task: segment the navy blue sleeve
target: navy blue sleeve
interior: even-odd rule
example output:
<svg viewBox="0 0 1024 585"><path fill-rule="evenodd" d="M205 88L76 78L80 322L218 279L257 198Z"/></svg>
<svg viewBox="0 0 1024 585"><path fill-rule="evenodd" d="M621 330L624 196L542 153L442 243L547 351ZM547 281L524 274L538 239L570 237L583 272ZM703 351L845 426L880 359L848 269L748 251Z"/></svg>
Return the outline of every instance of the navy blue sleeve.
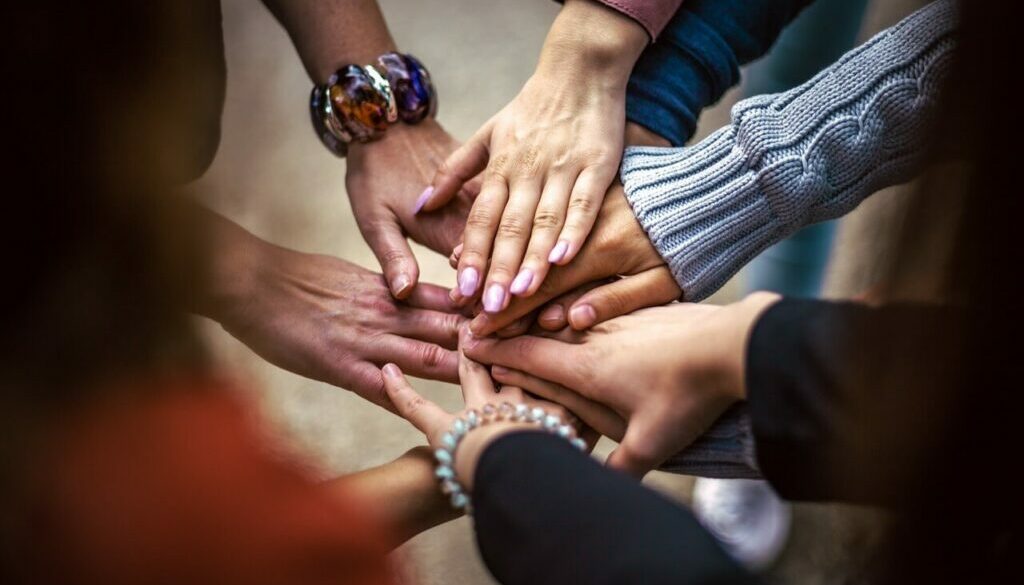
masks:
<svg viewBox="0 0 1024 585"><path fill-rule="evenodd" d="M628 86L626 110L627 120L641 125L667 139L675 146L683 146L693 134L701 111L718 100L726 91L739 82L739 67L765 54L782 31L811 0L688 0L668 24L657 41L645 50L633 71Z"/></svg>

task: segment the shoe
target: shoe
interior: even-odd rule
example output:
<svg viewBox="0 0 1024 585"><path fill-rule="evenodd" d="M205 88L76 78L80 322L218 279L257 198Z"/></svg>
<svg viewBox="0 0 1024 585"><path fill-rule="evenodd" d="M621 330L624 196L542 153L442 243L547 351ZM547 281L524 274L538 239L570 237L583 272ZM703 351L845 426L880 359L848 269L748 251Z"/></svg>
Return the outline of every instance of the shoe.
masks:
<svg viewBox="0 0 1024 585"><path fill-rule="evenodd" d="M696 516L703 526L715 536L731 556L752 571L759 572L769 567L778 559L788 539L791 523L791 507L780 499L766 481L737 479L729 480L698 478L694 486L692 506Z"/></svg>

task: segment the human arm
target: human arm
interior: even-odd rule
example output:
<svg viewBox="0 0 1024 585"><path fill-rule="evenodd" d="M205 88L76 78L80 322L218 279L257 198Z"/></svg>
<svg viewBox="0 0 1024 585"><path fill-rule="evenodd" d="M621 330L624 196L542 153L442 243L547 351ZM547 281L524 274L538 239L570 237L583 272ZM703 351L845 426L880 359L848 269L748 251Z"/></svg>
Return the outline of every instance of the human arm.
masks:
<svg viewBox="0 0 1024 585"><path fill-rule="evenodd" d="M929 153L923 139L938 109L940 89L952 63L956 18L956 3L938 0L852 52L808 82L786 93L747 99L733 108L733 123L690 149L629 149L621 173L633 211L663 258L667 261L687 300L705 299L760 251L806 224L840 216L881 187L907 179L917 172Z"/></svg>
<svg viewBox="0 0 1024 585"><path fill-rule="evenodd" d="M380 262L385 279L393 296L404 299L410 296L419 279L418 264L406 238L410 238L446 256L460 240L476 186L472 181L455 194L453 203L438 211L415 217L417 195L431 179L435 170L457 147L458 143L432 118L415 125L397 124L389 128L382 139L373 142L349 144L346 171L346 188L359 229ZM343 65L372 63L381 54L397 49L375 0L330 0L313 2L296 0L266 0L266 4L289 33L312 81L320 84Z"/></svg>
<svg viewBox="0 0 1024 585"><path fill-rule="evenodd" d="M204 280L190 310L218 321L225 329L269 362L295 373L346 388L379 405L392 408L383 390L379 366L392 360L418 376L451 381L457 380L455 346L459 327L465 319L453 310L445 289L427 284L416 288L406 301L393 300L382 277L355 265L330 256L303 253L271 245L219 215L203 209L196 210L211 251Z"/></svg>
<svg viewBox="0 0 1024 585"><path fill-rule="evenodd" d="M474 522L483 559L499 581L510 585L529 583L533 585L580 582L600 584L631 582L658 583L747 583L755 581L733 562L687 510L624 475L609 471L570 446L564 439L538 431L536 425L500 420L468 432L455 452L454 468L460 483L473 493ZM404 416L426 434L435 448L454 417L417 394L397 371L390 371L387 391ZM486 370L467 361L463 372L462 385L471 387L466 403L473 405L472 391L494 390ZM496 399L506 400L504 387Z"/></svg>

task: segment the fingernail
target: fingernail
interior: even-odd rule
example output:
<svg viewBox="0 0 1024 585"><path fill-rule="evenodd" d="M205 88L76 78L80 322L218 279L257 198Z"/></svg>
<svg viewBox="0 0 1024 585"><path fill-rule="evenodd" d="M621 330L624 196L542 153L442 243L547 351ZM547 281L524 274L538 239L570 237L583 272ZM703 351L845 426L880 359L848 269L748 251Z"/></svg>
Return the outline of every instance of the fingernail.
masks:
<svg viewBox="0 0 1024 585"><path fill-rule="evenodd" d="M419 196L414 204L413 213L415 215L419 213L430 198L433 194L434 190L433 186L428 186Z"/></svg>
<svg viewBox="0 0 1024 585"><path fill-rule="evenodd" d="M595 309L591 305L586 304L571 308L569 314L569 319L574 329L580 330L585 329L593 325L597 318Z"/></svg>
<svg viewBox="0 0 1024 585"><path fill-rule="evenodd" d="M556 323L562 323L564 320L564 308L560 305L555 304L544 310L539 318L542 321Z"/></svg>
<svg viewBox="0 0 1024 585"><path fill-rule="evenodd" d="M411 279L405 274L400 274L392 280L391 285L392 294L396 297L400 297L412 287Z"/></svg>
<svg viewBox="0 0 1024 585"><path fill-rule="evenodd" d="M469 328L471 332L474 336L481 336L484 330L488 323L487 315L483 314L480 314L471 321Z"/></svg>
<svg viewBox="0 0 1024 585"><path fill-rule="evenodd" d="M491 374L497 376L504 375L508 374L510 370L505 367L497 365L493 365L491 368Z"/></svg>
<svg viewBox="0 0 1024 585"><path fill-rule="evenodd" d="M510 287L510 292L513 294L520 295L526 292L531 285L534 279L534 275L533 271L527 268L523 268L513 281Z"/></svg>
<svg viewBox="0 0 1024 585"><path fill-rule="evenodd" d="M479 279L479 272L473 267L466 267L459 275L458 279L459 291L465 297L470 297L474 295L476 291Z"/></svg>
<svg viewBox="0 0 1024 585"><path fill-rule="evenodd" d="M483 302L484 310L491 313L496 313L501 311L503 307L505 299L505 287L498 283L493 283L487 290L484 296Z"/></svg>
<svg viewBox="0 0 1024 585"><path fill-rule="evenodd" d="M547 260L551 263L558 263L563 259L568 251L569 243L565 240L560 240L552 250Z"/></svg>
<svg viewBox="0 0 1024 585"><path fill-rule="evenodd" d="M383 373L387 376L391 378L400 378L402 375L401 370L394 364L389 363L385 365L382 369Z"/></svg>
<svg viewBox="0 0 1024 585"><path fill-rule="evenodd" d="M476 337L468 327L461 329L460 336L460 344L463 349L471 349L475 347L480 339Z"/></svg>
<svg viewBox="0 0 1024 585"><path fill-rule="evenodd" d="M464 245L464 243L459 243L453 250L452 255L453 257L458 258L461 256Z"/></svg>

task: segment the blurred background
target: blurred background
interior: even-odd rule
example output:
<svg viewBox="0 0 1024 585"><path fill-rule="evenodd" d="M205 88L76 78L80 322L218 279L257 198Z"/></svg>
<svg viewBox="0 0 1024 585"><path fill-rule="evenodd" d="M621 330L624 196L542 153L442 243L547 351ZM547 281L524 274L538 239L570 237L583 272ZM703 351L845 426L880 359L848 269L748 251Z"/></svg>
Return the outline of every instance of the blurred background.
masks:
<svg viewBox="0 0 1024 585"><path fill-rule="evenodd" d="M345 163L326 152L309 127L307 104L310 82L285 33L258 0L222 0L229 81L221 145L213 166L194 187L210 206L266 240L289 248L338 256L378 272L379 266L357 230L344 188ZM464 139L513 97L532 72L544 37L559 5L549 0L379 0L399 49L414 54L429 67L440 96L439 122L457 138ZM288 373L264 362L213 323L201 324L225 369L249 381L270 425L268 432L278 436L324 478L388 462L423 440L421 435L403 421L344 390ZM771 580L805 583L858 583L858 568L870 550L880 518L869 511L840 506L801 505L794 510L794 526L789 548L769 575ZM862 294L874 283L878 261L887 251L887 227L901 218L902 188L878 194L840 224L825 279L824 295L843 298ZM464 519L427 531L398 550L408 581L423 584L493 584L477 556L470 524ZM919 0L871 0L859 35L861 40L899 20L923 2ZM418 247L422 281L451 286L455 277L445 258ZM742 90L734 90L702 117L696 140L728 122L729 108ZM690 497L691 479L653 472L646 481L684 502ZM461 400L456 386L419 380L418 386L427 396L454 410ZM743 273L708 302L728 302L743 293ZM597 453L606 455L610 446L604 440ZM419 192L407 194L411 204Z"/></svg>

